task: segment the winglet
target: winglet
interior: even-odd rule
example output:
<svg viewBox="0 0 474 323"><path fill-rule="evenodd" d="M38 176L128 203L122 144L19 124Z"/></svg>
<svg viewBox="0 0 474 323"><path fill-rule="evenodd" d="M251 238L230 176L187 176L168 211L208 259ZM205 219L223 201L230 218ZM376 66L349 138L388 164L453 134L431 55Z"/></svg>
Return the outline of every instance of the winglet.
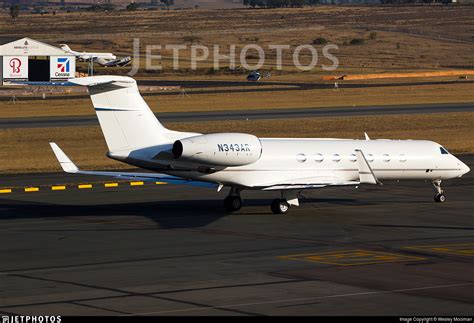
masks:
<svg viewBox="0 0 474 323"><path fill-rule="evenodd" d="M77 167L69 158L59 147L56 143L50 141L50 145L54 153L64 172L71 173L76 173L80 170Z"/></svg>
<svg viewBox="0 0 474 323"><path fill-rule="evenodd" d="M366 140L370 140L370 139L367 133L365 132L364 131L365 139Z"/></svg>
<svg viewBox="0 0 474 323"><path fill-rule="evenodd" d="M361 150L357 149L355 151L357 156L357 160L358 164L359 172L360 183L373 184L383 185L377 178L374 173L363 153Z"/></svg>

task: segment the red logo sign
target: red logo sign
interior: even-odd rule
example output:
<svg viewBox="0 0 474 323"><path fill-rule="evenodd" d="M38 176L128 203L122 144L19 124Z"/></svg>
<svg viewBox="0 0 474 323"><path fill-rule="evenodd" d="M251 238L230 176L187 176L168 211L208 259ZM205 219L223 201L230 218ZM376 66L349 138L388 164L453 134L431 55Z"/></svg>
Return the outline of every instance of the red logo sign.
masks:
<svg viewBox="0 0 474 323"><path fill-rule="evenodd" d="M9 65L12 68L12 72L13 74L20 73L20 68L22 64L20 59L16 58L14 58L10 60Z"/></svg>

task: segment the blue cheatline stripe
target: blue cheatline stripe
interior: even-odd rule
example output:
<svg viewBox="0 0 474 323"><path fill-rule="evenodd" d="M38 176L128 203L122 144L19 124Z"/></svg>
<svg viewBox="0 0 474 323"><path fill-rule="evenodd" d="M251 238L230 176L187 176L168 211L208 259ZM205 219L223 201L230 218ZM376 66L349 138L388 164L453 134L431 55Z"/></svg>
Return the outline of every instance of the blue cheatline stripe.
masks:
<svg viewBox="0 0 474 323"><path fill-rule="evenodd" d="M140 111L138 110L132 110L124 109L108 108L95 108L96 111Z"/></svg>
<svg viewBox="0 0 474 323"><path fill-rule="evenodd" d="M62 81L53 81L49 82L45 81L12 81L10 82L16 84L33 85L54 86L77 86L77 84L72 83L66 80Z"/></svg>

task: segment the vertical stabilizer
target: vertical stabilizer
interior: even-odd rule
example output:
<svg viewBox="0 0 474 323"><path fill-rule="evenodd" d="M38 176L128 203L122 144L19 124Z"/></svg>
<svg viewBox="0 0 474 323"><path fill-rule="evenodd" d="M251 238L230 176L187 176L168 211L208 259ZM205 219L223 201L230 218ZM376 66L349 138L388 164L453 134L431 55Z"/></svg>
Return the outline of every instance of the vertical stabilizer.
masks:
<svg viewBox="0 0 474 323"><path fill-rule="evenodd" d="M145 147L172 143L171 139L165 136L171 132L160 123L140 94L135 80L129 77L117 76L97 76L93 77L78 78L70 80L71 83L87 86L95 110L103 133L110 152L129 150L133 150Z"/></svg>

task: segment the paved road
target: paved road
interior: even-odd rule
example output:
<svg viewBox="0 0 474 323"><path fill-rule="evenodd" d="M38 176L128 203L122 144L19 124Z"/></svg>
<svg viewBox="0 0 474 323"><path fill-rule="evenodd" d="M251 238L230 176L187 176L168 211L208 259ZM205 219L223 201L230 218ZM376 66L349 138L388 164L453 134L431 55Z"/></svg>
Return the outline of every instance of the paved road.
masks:
<svg viewBox="0 0 474 323"><path fill-rule="evenodd" d="M194 95L205 94L238 93L263 92L273 92L282 91L301 90L334 89L334 83L330 82L320 83L281 82L262 81L257 83L253 82L239 81L177 81L145 80L138 80L138 84L144 86L159 86L163 87L172 86L179 86L183 89L188 90ZM363 83L344 82L344 83L339 82L339 89L349 88L354 89L381 87L379 88L390 87L396 87L440 85L464 83L474 84L473 80L454 79L456 80L438 81L421 81L389 82ZM86 94L74 95L61 95L49 96L47 100L74 100L88 98ZM155 92L143 92L141 96L181 95L183 90L171 90L173 91ZM43 100L41 95L36 96L17 96L22 101ZM1 95L0 101L9 101L12 99L11 95Z"/></svg>
<svg viewBox="0 0 474 323"><path fill-rule="evenodd" d="M472 172L465 177L446 182L447 203L439 204L432 201L433 193L429 183L419 182L384 183L384 187L334 188L305 192L301 207L291 209L290 214L282 216L271 214L268 205L273 193L244 192L245 208L234 214L224 214L221 205L224 194L211 190L168 185L122 186L106 189L51 191L44 190L34 193L0 194L0 312L22 314L121 315L408 315L421 314L472 315L474 306L474 237L473 204L474 176ZM86 182L92 179L55 174L0 176L0 187L13 186ZM474 156L460 156L470 167L474 168Z"/></svg>
<svg viewBox="0 0 474 323"><path fill-rule="evenodd" d="M451 103L449 104L431 104L409 105L372 106L358 107L307 108L246 110L240 111L233 110L229 111L195 112L167 113L156 113L157 117L163 122L188 122L232 120L280 119L289 118L339 117L348 116L410 114L445 113L454 112L470 112L474 111L474 103ZM63 127L78 126L97 125L98 123L96 116L70 116L66 117L44 117L22 118L0 118L0 129L23 128L54 127Z"/></svg>

